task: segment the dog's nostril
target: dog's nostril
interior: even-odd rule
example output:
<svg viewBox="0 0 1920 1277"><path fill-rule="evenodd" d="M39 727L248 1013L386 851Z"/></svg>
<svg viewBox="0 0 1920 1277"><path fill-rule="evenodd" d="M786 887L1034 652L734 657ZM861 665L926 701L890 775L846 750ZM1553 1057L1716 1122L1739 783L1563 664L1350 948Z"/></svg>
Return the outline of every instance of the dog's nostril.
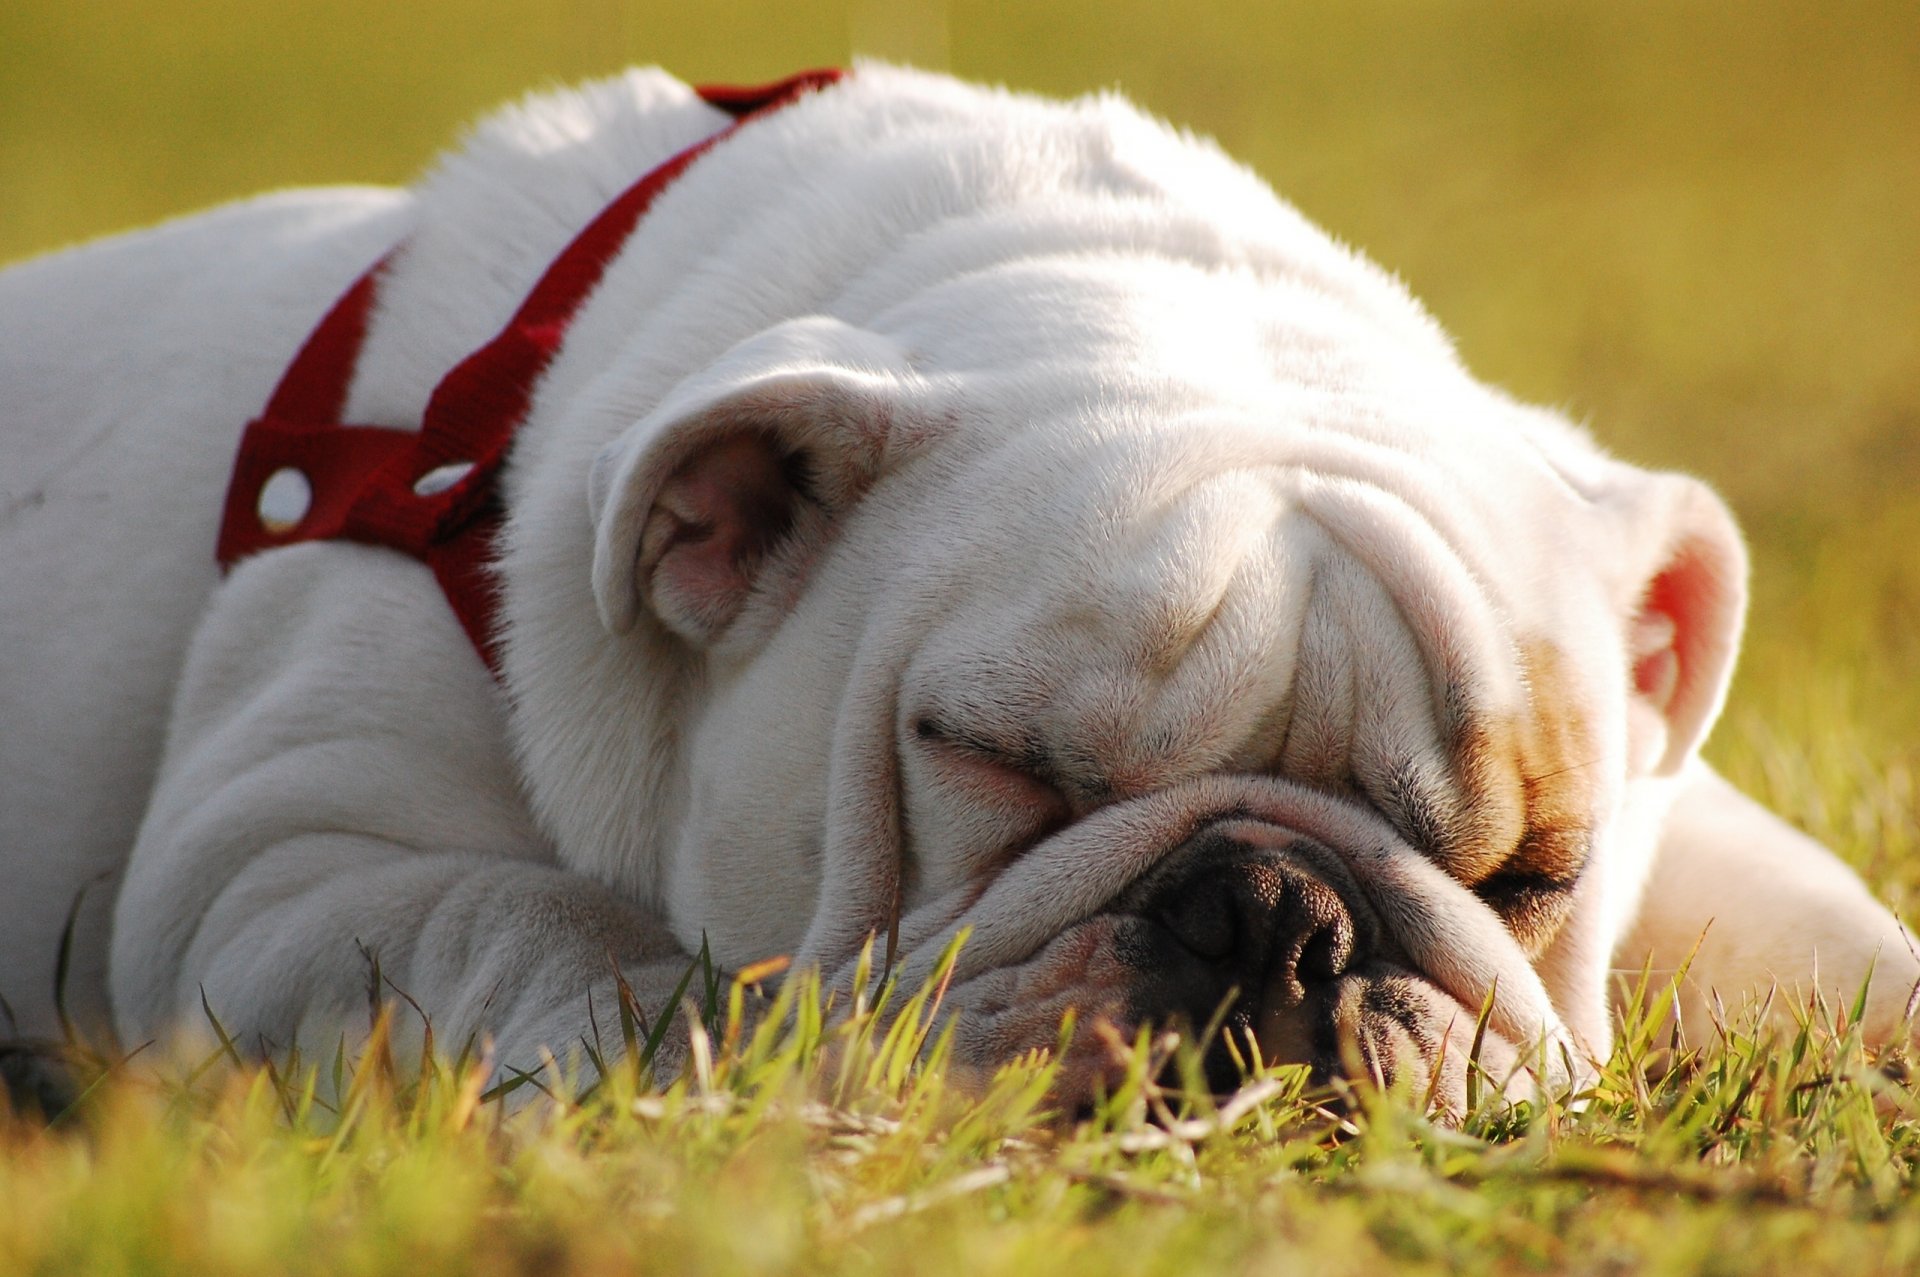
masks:
<svg viewBox="0 0 1920 1277"><path fill-rule="evenodd" d="M1353 955L1353 929L1347 917L1343 914L1321 920L1305 937L1294 963L1294 968L1299 981L1331 982L1344 975Z"/></svg>
<svg viewBox="0 0 1920 1277"><path fill-rule="evenodd" d="M1342 1059L1340 1035L1358 981L1373 960L1378 924L1341 862L1319 844L1283 830L1245 829L1202 830L1164 876L1147 882L1127 907L1141 925L1134 935L1141 982L1135 997L1144 1017L1196 1028L1219 1022L1221 1033L1205 1046L1207 1077L1218 1086L1236 1086L1244 1061L1236 1052L1251 1033L1266 1064L1305 1063L1317 1070L1338 1071Z"/></svg>
<svg viewBox="0 0 1920 1277"><path fill-rule="evenodd" d="M1230 847L1226 856L1203 856L1194 868L1154 900L1150 914L1180 948L1248 992L1258 990L1298 1003L1312 988L1338 982L1355 959L1358 945L1353 918L1340 894L1309 869L1286 858Z"/></svg>
<svg viewBox="0 0 1920 1277"><path fill-rule="evenodd" d="M1221 962L1233 956L1239 931L1232 884L1223 880L1211 879L1199 882L1187 881L1157 912L1157 918L1186 950L1207 962Z"/></svg>
<svg viewBox="0 0 1920 1277"><path fill-rule="evenodd" d="M1250 987L1261 978L1272 953L1290 951L1299 932L1293 921L1301 906L1293 898L1299 890L1286 871L1259 855L1207 860L1159 899L1155 917L1188 952L1207 963L1231 967L1231 978Z"/></svg>

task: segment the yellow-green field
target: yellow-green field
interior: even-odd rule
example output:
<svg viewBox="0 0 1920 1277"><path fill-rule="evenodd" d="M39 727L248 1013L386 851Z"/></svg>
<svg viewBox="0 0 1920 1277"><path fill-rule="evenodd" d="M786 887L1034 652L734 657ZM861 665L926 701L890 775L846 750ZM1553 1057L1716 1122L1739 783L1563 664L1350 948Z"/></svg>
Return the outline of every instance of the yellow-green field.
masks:
<svg viewBox="0 0 1920 1277"><path fill-rule="evenodd" d="M0 262L278 184L406 179L491 102L643 60L697 79L755 80L871 52L1057 94L1117 85L1168 118L1216 136L1316 218L1409 279L1485 377L1573 412L1628 458L1702 473L1726 493L1753 538L1756 572L1746 663L1711 753L1736 779L1837 847L1911 917L1920 906L1920 45L1920 14L1909 0L1838 4L1337 2L1199 5L1093 0L1022 4L794 0L319 3L306 0L7 0L0 4ZM1027 1272L1377 1271L1920 1272L1920 1130L1845 1049L1717 1052L1656 1082L1629 1052L1582 1113L1483 1115L1467 1137L1443 1135L1389 1103L1342 1136L1284 1088L1228 1130L1136 1126L1138 1104L1077 1132L1028 1129L1015 1078L984 1108L946 1097L938 1076L825 1087L849 1056L788 1043L636 1111L617 1085L580 1110L472 1108L452 1074L421 1094L384 1088L370 1065L353 1115L302 1106L297 1086L218 1065L189 1083L124 1068L55 1127L0 1119L0 1273L739 1271Z"/></svg>

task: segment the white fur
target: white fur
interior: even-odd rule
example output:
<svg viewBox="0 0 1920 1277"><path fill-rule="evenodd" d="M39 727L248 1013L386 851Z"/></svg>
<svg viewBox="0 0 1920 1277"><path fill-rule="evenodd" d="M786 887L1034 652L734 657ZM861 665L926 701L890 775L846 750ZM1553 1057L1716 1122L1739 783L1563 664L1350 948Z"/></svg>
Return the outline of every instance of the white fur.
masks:
<svg viewBox="0 0 1920 1277"><path fill-rule="evenodd" d="M534 100L487 123L413 191L285 194L15 268L0 284L0 985L26 1033L53 1029L52 968L67 907L85 885L72 1005L135 1042L214 1006L229 1029L272 1042L330 1032L365 1005L366 951L433 1015L443 1042L488 1031L511 1061L576 1042L616 959L658 997L704 940L726 968L785 951L833 970L901 904L920 952L963 918L982 936L981 962L1015 962L1125 883L1098 831L1213 792L1200 779L1267 769L1378 808L1385 847L1412 836L1408 786L1444 815L1457 790L1446 713L1486 722L1524 716L1536 699L1525 644L1559 653L1555 709L1583 722L1593 853L1571 920L1532 971L1472 894L1385 851L1374 875L1437 929L1420 956L1463 1002L1500 974L1511 1031L1606 1049L1608 966L1672 958L1715 915L1712 982L1724 991L1813 974L1849 992L1876 960L1874 1019L1889 1034L1920 964L1890 947L1899 930L1841 866L1690 761L1722 697L1737 631L1743 557L1724 510L1696 483L1615 463L1566 423L1478 384L1398 284L1321 234L1241 168L1107 95L1059 105L876 66L754 125L701 160L659 200L589 301L540 387L508 474L505 694L488 680L423 567L378 549L319 544L261 555L218 584L211 551L234 440L338 290L397 241L348 419L411 426L439 376L492 333L571 234L635 176L724 121L658 71ZM786 539L726 609L675 612L688 585L648 577L644 533L661 487L710 440L747 427L808 455L813 486ZM1051 798L1000 765L915 735L923 719L1046 749L1078 770ZM1680 563L1703 606L1678 639L1643 607L1649 581ZM1002 874L1055 798L1085 820ZM1324 799L1281 785L1270 800L1305 822ZM1749 863L1810 890L1767 891Z"/></svg>

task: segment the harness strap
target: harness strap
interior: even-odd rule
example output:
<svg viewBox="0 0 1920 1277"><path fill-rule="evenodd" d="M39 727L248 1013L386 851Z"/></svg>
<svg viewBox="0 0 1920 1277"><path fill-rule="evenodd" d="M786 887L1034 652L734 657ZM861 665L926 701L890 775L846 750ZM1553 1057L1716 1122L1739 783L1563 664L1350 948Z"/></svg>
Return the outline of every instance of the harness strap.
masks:
<svg viewBox="0 0 1920 1277"><path fill-rule="evenodd" d="M504 513L497 479L513 437L528 411L536 383L560 347L573 317L654 200L699 157L750 121L840 80L842 71L814 70L762 87L703 86L697 90L703 100L734 117L732 123L649 171L601 211L552 262L500 333L456 365L433 390L418 431L340 422L383 271L398 250L390 251L355 281L308 336L259 416L243 431L225 502L216 556L223 573L253 553L307 541L341 539L398 549L430 566L469 639L496 679L501 674L495 616L499 601L490 556Z"/></svg>

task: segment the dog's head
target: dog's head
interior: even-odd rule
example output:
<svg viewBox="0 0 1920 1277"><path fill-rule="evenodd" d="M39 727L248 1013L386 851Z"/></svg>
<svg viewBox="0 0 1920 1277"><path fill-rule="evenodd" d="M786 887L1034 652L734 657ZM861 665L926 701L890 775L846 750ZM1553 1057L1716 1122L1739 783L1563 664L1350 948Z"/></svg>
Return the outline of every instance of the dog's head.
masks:
<svg viewBox="0 0 1920 1277"><path fill-rule="evenodd" d="M1651 849L1660 782L1684 765L1718 708L1737 638L1745 565L1722 505L1695 482L1608 460L1570 426L1473 382L1410 300L1240 175L1228 180L1159 134L1132 141L1064 113L1053 176L986 171L977 200L845 282L835 306L768 323L663 392L657 360L614 367L579 396L516 509L506 562L509 679L535 802L571 862L663 902L683 938L734 964L785 951L833 967L875 933L923 947L962 922L998 936L967 969L982 979L1024 965L1102 917L1104 953L1134 972L1128 1015L1189 1012L1237 987L1276 1054L1331 1041L1296 1013L1309 968L1378 1007L1451 1006L1485 994L1432 938L1499 949L1511 1032L1605 1040L1600 971ZM1206 176L1221 203L1201 209L1140 176L1153 166ZM898 195L940 204L948 186L906 161ZM1050 961L1070 975L1088 957L1069 946ZM825 256L850 232L820 224ZM1511 985L1532 968L1537 1000ZM1073 150L1102 129L1101 155Z"/></svg>

